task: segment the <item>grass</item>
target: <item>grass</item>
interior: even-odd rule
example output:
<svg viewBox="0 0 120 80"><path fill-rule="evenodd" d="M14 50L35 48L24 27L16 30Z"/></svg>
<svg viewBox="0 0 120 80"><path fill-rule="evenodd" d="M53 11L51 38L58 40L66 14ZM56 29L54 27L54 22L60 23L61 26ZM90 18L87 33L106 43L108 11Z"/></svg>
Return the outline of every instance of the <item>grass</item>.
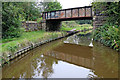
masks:
<svg viewBox="0 0 120 80"><path fill-rule="evenodd" d="M61 31L69 31L73 29L80 30L84 30L87 29L85 30L90 29L94 28L90 25L88 24L85 24L81 25L73 27L67 27L63 25L61 28Z"/></svg>
<svg viewBox="0 0 120 80"><path fill-rule="evenodd" d="M24 32L21 36L21 37L13 39L10 39L12 40L4 43L3 42L0 48L2 47L2 51L3 55L8 56L6 55L12 54L18 50L19 50L32 44L34 44L41 41L46 40L50 38L54 38L62 35L62 33L60 32L52 32L38 31L35 31L31 32Z"/></svg>
<svg viewBox="0 0 120 80"><path fill-rule="evenodd" d="M90 30L83 32L79 32L79 34L83 34L84 35L92 32L92 30Z"/></svg>
<svg viewBox="0 0 120 80"><path fill-rule="evenodd" d="M61 32L52 32L38 31L34 31L30 32L23 32L19 38L6 39L0 40L0 43L1 41L2 45L0 45L0 53L1 51L0 56L1 56L5 58L9 55L14 55L15 52L21 49L30 45L34 45L34 44L39 42L42 41L47 40L53 38L57 38L55 37L61 36L67 34L64 32L65 33ZM65 31L69 31L73 29L80 30L82 30L87 29L85 30L90 29L92 29L92 26L87 24L83 24L85 25L80 25L76 27L75 26L73 27L69 27L63 26L62 25L61 30ZM83 34L85 34L84 31Z"/></svg>
<svg viewBox="0 0 120 80"><path fill-rule="evenodd" d="M16 40L18 38L12 38L8 39L4 39L0 40L0 43L6 43L7 42Z"/></svg>

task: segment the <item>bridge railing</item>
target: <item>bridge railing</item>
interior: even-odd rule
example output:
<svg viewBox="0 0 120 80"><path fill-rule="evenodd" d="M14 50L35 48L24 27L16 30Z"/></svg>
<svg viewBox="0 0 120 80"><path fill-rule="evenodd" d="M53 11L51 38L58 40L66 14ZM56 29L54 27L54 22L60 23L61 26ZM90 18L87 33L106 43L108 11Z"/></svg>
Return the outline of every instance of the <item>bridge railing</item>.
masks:
<svg viewBox="0 0 120 80"><path fill-rule="evenodd" d="M43 12L43 18L44 20L55 19L59 19L72 18L86 17L92 17L93 13L92 10L92 6L84 6L86 7L81 7L66 9L60 10L45 12Z"/></svg>

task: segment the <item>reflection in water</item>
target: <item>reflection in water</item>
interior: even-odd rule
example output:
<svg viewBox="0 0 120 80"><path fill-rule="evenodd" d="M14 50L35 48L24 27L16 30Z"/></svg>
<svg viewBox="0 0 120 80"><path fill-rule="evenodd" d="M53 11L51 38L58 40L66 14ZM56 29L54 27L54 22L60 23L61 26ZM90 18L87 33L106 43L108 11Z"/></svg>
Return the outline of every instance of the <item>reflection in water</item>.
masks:
<svg viewBox="0 0 120 80"><path fill-rule="evenodd" d="M92 41L89 45L91 47L93 47Z"/></svg>
<svg viewBox="0 0 120 80"><path fill-rule="evenodd" d="M64 43L75 44L80 45L84 45L89 46L89 45L91 46L93 46L89 44L91 43L92 45L91 41L92 43L92 36L90 35L83 36L79 36L80 33L76 33L78 34L74 34L74 35L67 38L64 42Z"/></svg>
<svg viewBox="0 0 120 80"><path fill-rule="evenodd" d="M16 62L11 62L11 64L4 66L2 70L2 77L5 78L45 78L49 76L53 73L53 67L52 69L53 64L56 64L57 62L57 60L56 59L48 58L47 57L42 55L44 53L49 51L53 48L59 45L63 44L61 40L58 40L58 41L47 44L37 48L31 51L29 51L27 55L23 58Z"/></svg>
<svg viewBox="0 0 120 80"><path fill-rule="evenodd" d="M101 44L94 42L92 42L92 40L91 36L82 36L74 35L64 39L63 39L46 44L33 50L28 52L28 55L27 55L19 60L20 61L15 62L15 60L9 64L3 67L2 72L3 73L2 77L5 78L117 78L118 76L118 53L115 51L106 47L101 45ZM93 47L90 47L88 46L93 45Z"/></svg>
<svg viewBox="0 0 120 80"><path fill-rule="evenodd" d="M36 59L34 60L39 62L37 62L37 66L32 68L34 68L34 75L31 77L36 78L37 78L41 77L46 78L52 75L50 74L53 74L53 67L52 69L53 64L57 64L57 60L55 59L49 58L48 60L48 57L44 56L42 57L38 57L40 58L36 60ZM34 65L34 64L33 63L33 65Z"/></svg>
<svg viewBox="0 0 120 80"><path fill-rule="evenodd" d="M91 52L93 52L90 50L93 50L89 47L83 46L72 45L68 44L64 44L61 46L56 48L52 51L47 53L44 53L45 56L53 57L53 58L67 62L75 65L90 69L93 69L93 65L92 56L93 56ZM84 54L79 54L82 53L90 53L88 55ZM88 50L83 50L86 48ZM80 49L77 49L78 48Z"/></svg>

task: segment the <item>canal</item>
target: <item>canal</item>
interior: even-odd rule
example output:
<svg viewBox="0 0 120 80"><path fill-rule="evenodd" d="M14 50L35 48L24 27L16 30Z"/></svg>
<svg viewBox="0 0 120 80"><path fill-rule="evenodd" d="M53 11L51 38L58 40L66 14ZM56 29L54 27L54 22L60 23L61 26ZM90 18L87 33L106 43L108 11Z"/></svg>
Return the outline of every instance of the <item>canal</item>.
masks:
<svg viewBox="0 0 120 80"><path fill-rule="evenodd" d="M16 59L5 65L2 69L2 78L118 78L118 52L115 51L109 48L104 46L101 44L97 42L92 41L92 36L89 34L85 36L84 36L79 33L78 33L76 34L75 34L66 38L55 41L45 44L30 51Z"/></svg>

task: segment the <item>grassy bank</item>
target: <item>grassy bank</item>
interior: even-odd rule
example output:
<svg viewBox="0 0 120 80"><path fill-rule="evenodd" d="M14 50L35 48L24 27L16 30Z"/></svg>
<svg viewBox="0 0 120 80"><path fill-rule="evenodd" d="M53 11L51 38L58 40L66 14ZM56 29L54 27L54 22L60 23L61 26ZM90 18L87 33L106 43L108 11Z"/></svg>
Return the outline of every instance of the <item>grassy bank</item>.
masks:
<svg viewBox="0 0 120 80"><path fill-rule="evenodd" d="M3 43L2 44L0 48L2 48L1 52L2 52L0 55L3 57L7 57L8 55L12 55L17 51L21 49L30 45L33 45L41 41L47 40L53 38L59 37L66 34L65 32L52 32L38 31L35 31L31 32L24 32L21 36L21 37L14 39L11 41L10 41Z"/></svg>
<svg viewBox="0 0 120 80"><path fill-rule="evenodd" d="M86 30L94 28L89 24L86 24L74 26L73 27L67 26L64 24L63 25L61 28L62 31L69 31L73 29L80 30Z"/></svg>
<svg viewBox="0 0 120 80"><path fill-rule="evenodd" d="M79 32L79 34L84 35L91 33L92 33L93 30L87 30L89 31Z"/></svg>

